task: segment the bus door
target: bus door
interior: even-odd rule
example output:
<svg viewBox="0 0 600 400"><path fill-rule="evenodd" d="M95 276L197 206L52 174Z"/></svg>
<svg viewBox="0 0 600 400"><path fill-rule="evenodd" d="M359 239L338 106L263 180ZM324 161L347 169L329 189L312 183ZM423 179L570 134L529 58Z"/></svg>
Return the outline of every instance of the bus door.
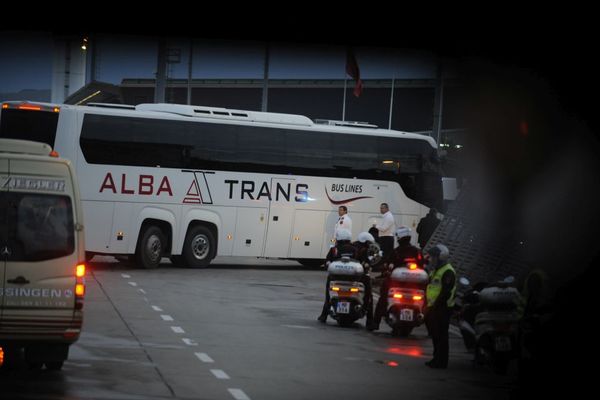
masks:
<svg viewBox="0 0 600 400"><path fill-rule="evenodd" d="M295 179L289 179L271 178L271 198L269 214L269 220L267 226L267 236L264 254L265 257L277 257L284 258L288 257L293 220L295 188Z"/></svg>

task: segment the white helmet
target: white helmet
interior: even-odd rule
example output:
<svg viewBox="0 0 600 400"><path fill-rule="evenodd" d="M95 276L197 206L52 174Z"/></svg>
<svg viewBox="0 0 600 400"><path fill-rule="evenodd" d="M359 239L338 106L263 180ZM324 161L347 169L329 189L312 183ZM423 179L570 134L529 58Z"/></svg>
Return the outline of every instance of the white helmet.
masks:
<svg viewBox="0 0 600 400"><path fill-rule="evenodd" d="M346 240L350 241L352 239L352 235L350 231L346 229L340 229L336 231L336 240L340 241L342 240Z"/></svg>
<svg viewBox="0 0 600 400"><path fill-rule="evenodd" d="M410 237L411 235L411 229L407 227L402 226L396 230L395 234L398 240L404 237Z"/></svg>
<svg viewBox="0 0 600 400"><path fill-rule="evenodd" d="M426 252L432 256L437 256L440 261L447 261L449 257L449 250L445 245L441 244L437 244L428 250L429 251Z"/></svg>
<svg viewBox="0 0 600 400"><path fill-rule="evenodd" d="M374 237L369 233L367 232L362 232L358 234L357 240L362 243L369 242L374 243L375 241Z"/></svg>

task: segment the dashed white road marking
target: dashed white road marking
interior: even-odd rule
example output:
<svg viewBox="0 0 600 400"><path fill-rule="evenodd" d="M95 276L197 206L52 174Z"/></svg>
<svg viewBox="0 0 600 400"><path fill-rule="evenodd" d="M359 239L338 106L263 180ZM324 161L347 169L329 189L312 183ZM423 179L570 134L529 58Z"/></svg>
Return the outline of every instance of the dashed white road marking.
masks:
<svg viewBox="0 0 600 400"><path fill-rule="evenodd" d="M154 305L151 306L153 309L154 310L158 312L162 312L163 310L159 307Z"/></svg>
<svg viewBox="0 0 600 400"><path fill-rule="evenodd" d="M146 294L146 291L145 290L140 288L141 289L138 289L139 292L145 294Z"/></svg>
<svg viewBox="0 0 600 400"><path fill-rule="evenodd" d="M173 319L170 315L166 315L162 314L161 317L164 321L173 321Z"/></svg>
<svg viewBox="0 0 600 400"><path fill-rule="evenodd" d="M131 277L130 275L126 274L121 274L122 277L127 279Z"/></svg>
<svg viewBox="0 0 600 400"><path fill-rule="evenodd" d="M250 400L250 399L241 389L233 388L228 388L228 390L233 397L237 400Z"/></svg>
<svg viewBox="0 0 600 400"><path fill-rule="evenodd" d="M313 329L315 328L307 326L299 325L289 325L286 324L282 325L282 326L290 328L301 329Z"/></svg>
<svg viewBox="0 0 600 400"><path fill-rule="evenodd" d="M176 326L171 326L171 329L176 333L185 333L185 332L182 327Z"/></svg>
<svg viewBox="0 0 600 400"><path fill-rule="evenodd" d="M137 283L135 282L130 281L129 283L128 281L128 284L134 287L138 286L137 285Z"/></svg>
<svg viewBox="0 0 600 400"><path fill-rule="evenodd" d="M198 343L191 339L187 338L182 338L182 340L186 345L191 346L198 346Z"/></svg>
<svg viewBox="0 0 600 400"><path fill-rule="evenodd" d="M203 362L208 363L213 363L214 361L208 354L199 352L195 352L197 353L193 353Z"/></svg>
<svg viewBox="0 0 600 400"><path fill-rule="evenodd" d="M230 379L230 378L223 370L217 369L211 369L210 372L214 374L217 379Z"/></svg>

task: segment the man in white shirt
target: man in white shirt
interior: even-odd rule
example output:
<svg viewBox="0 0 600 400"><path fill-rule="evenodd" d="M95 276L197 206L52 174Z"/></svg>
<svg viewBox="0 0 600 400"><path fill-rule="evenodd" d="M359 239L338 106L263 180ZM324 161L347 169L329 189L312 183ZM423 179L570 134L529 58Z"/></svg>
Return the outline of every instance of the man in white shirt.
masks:
<svg viewBox="0 0 600 400"><path fill-rule="evenodd" d="M389 211L389 207L387 203L381 203L380 207L380 211L383 217L380 223L372 226L378 229L379 234L378 238L378 242L380 246L383 253L383 261L392 253L394 246L394 233L396 229L393 214Z"/></svg>
<svg viewBox="0 0 600 400"><path fill-rule="evenodd" d="M348 214L346 213L348 212L347 207L342 205L338 209L338 213L339 217L334 229L334 239L336 236L336 234L338 230L343 229L347 230L352 233L352 221Z"/></svg>

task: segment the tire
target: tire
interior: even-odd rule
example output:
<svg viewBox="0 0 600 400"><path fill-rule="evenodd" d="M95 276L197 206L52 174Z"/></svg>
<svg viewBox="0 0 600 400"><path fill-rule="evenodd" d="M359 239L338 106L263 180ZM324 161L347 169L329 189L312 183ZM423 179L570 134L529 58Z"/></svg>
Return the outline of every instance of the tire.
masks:
<svg viewBox="0 0 600 400"><path fill-rule="evenodd" d="M45 362L45 365L48 370L53 371L58 371L62 369L64 362L65 361L53 361L51 362Z"/></svg>
<svg viewBox="0 0 600 400"><path fill-rule="evenodd" d="M139 265L146 269L153 269L158 267L162 258L166 241L162 231L157 227L153 225L149 225L143 232L138 243L138 246L136 254L137 261Z"/></svg>
<svg viewBox="0 0 600 400"><path fill-rule="evenodd" d="M413 327L411 326L403 326L398 328L397 327L397 332L398 336L405 337L409 336L412 331Z"/></svg>
<svg viewBox="0 0 600 400"><path fill-rule="evenodd" d="M337 321L340 326L344 327L348 327L352 325L356 320L356 319L357 318L346 315L341 315L343 316L338 316Z"/></svg>
<svg viewBox="0 0 600 400"><path fill-rule="evenodd" d="M193 268L199 268L208 266L211 261L214 257L216 253L216 242L212 233L206 226L197 225L192 227L188 230L184 244L182 255L186 266Z"/></svg>
<svg viewBox="0 0 600 400"><path fill-rule="evenodd" d="M508 367L510 360L506 355L500 355L496 354L496 356L493 361L492 366L494 372L500 375L506 375L507 373Z"/></svg>

